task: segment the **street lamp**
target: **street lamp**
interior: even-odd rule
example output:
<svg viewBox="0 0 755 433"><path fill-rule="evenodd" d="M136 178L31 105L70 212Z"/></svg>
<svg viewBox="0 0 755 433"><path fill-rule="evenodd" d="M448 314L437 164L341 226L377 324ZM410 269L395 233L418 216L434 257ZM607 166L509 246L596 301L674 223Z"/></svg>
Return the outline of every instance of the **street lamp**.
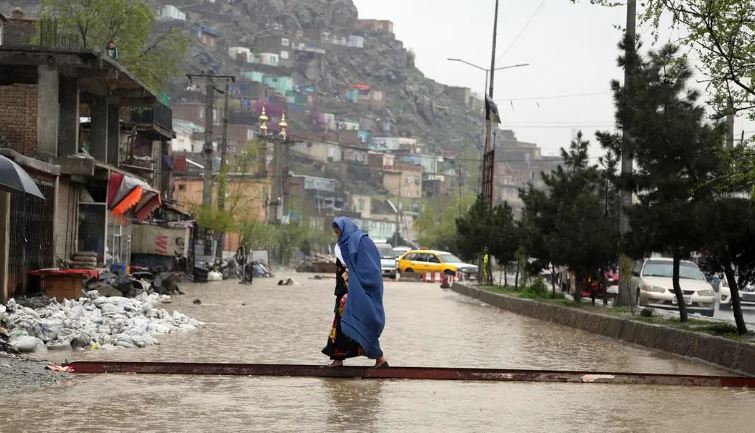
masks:
<svg viewBox="0 0 755 433"><path fill-rule="evenodd" d="M487 93L489 74L491 69L485 68L475 64L462 59L456 58L447 58L448 61L457 62L463 63L485 72L486 73L485 92L483 93ZM496 71L509 69L530 66L529 62L520 64L509 65L493 69ZM490 95L492 100L493 95Z"/></svg>

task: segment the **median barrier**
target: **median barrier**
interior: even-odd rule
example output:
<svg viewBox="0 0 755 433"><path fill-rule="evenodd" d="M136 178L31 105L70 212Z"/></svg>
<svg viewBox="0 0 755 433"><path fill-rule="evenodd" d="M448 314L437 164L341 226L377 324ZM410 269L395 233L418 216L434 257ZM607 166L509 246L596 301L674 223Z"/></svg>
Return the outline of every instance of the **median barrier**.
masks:
<svg viewBox="0 0 755 433"><path fill-rule="evenodd" d="M476 298L486 303L514 313L578 329L650 348L664 351L705 361L748 375L755 376L755 344L725 338L652 323L646 323L627 317L617 317L529 299L524 299L495 293L475 287L469 284L456 282L451 289L460 294Z"/></svg>

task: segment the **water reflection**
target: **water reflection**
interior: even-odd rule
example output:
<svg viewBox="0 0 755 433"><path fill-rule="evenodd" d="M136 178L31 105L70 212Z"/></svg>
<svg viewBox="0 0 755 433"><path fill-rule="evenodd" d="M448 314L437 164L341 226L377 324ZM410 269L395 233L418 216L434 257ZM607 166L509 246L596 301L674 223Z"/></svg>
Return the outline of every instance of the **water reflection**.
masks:
<svg viewBox="0 0 755 433"><path fill-rule="evenodd" d="M320 383L325 392L324 393L328 407L326 419L327 425L337 428L352 429L363 431L378 431L380 417L383 411L383 398L382 393L384 382L380 381L356 380L323 379Z"/></svg>

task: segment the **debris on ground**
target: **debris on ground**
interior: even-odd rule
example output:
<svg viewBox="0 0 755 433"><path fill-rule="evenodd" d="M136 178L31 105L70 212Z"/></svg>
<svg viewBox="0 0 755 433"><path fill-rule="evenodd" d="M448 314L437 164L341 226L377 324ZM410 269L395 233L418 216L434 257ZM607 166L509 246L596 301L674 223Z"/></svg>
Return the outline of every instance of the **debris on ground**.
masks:
<svg viewBox="0 0 755 433"><path fill-rule="evenodd" d="M293 285L294 283L294 281L290 278L286 278L288 279L279 280L278 285L281 286L285 285L286 286Z"/></svg>
<svg viewBox="0 0 755 433"><path fill-rule="evenodd" d="M52 385L61 381L67 380L71 377L67 373L46 369L48 362L32 359L25 356L0 351L0 377L2 377L0 388L0 397L17 395L22 392L28 391Z"/></svg>
<svg viewBox="0 0 755 433"><path fill-rule="evenodd" d="M313 255L302 258L295 268L297 272L331 273L335 274L336 270L336 259L334 255L314 254Z"/></svg>
<svg viewBox="0 0 755 433"><path fill-rule="evenodd" d="M195 299L193 302L193 304L197 305L201 305L201 300L199 299Z"/></svg>
<svg viewBox="0 0 755 433"><path fill-rule="evenodd" d="M134 298L100 296L97 291L91 291L78 300L51 301L43 297L24 299L22 304L11 298L5 306L0 305L0 326L5 326L7 338L0 347L9 346L12 350L24 353L38 353L53 350L77 348L96 349L112 349L116 347L133 348L159 344L155 336L173 332L194 330L203 324L176 311L172 313L154 306L160 303L170 302L170 297L166 295L141 293ZM32 308L25 305L38 305L45 303L42 307Z"/></svg>

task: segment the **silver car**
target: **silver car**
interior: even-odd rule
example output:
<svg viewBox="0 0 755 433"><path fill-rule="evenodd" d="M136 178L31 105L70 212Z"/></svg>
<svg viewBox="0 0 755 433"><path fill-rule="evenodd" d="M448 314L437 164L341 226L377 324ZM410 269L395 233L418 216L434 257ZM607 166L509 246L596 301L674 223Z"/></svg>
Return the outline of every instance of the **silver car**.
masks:
<svg viewBox="0 0 755 433"><path fill-rule="evenodd" d="M721 280L721 286L719 292L719 309L732 309L731 298L731 287L728 282L728 278L724 276ZM739 290L740 305L743 307L755 307L755 286L749 285L742 289Z"/></svg>
<svg viewBox="0 0 755 433"><path fill-rule="evenodd" d="M376 242L375 244L377 248L380 255L381 261L381 268L383 277L396 278L397 274L396 267L396 260L398 256L391 245L387 243L382 243Z"/></svg>
<svg viewBox="0 0 755 433"><path fill-rule="evenodd" d="M632 271L631 283L636 297L637 305L668 309L678 309L677 300L673 288L672 278L673 272L673 260L669 258L650 258L638 262ZM715 308L716 294L697 265L690 261L680 261L680 284L687 309L690 313L698 313L708 316L713 316Z"/></svg>

